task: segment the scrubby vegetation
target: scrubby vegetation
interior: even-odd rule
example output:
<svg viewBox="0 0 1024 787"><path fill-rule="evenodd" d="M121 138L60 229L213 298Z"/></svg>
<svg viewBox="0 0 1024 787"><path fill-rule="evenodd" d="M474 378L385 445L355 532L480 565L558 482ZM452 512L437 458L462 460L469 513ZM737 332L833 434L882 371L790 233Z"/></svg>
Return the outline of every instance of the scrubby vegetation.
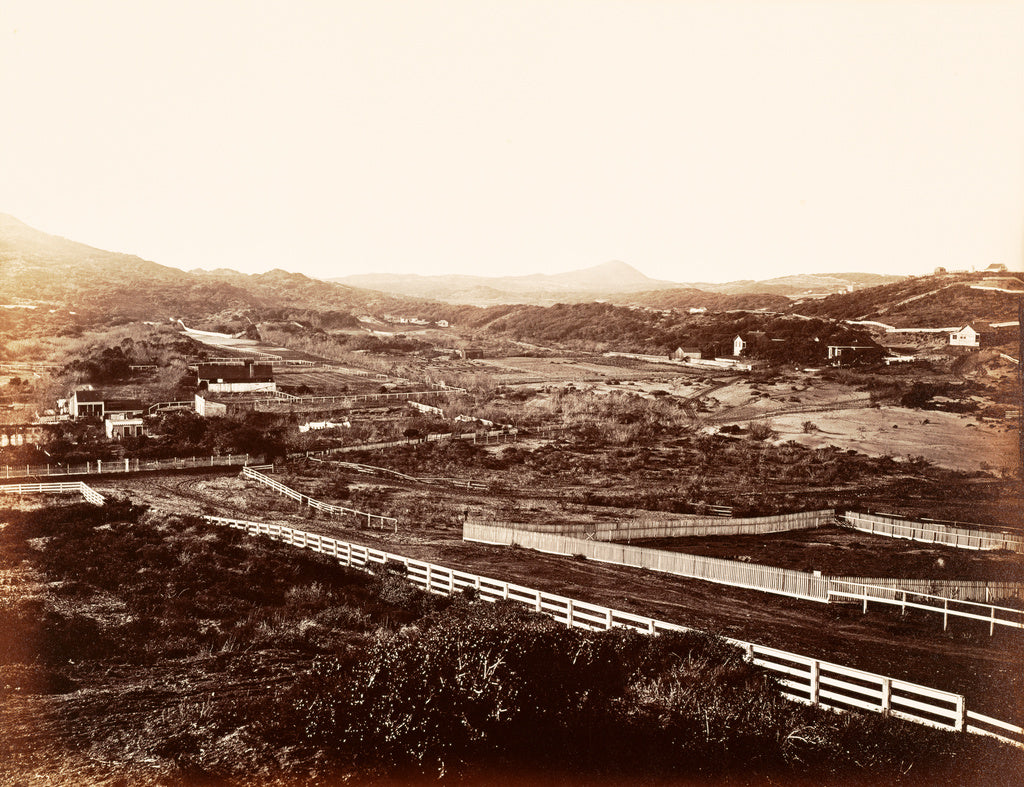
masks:
<svg viewBox="0 0 1024 787"><path fill-rule="evenodd" d="M41 762L58 763L67 783L85 779L80 753L103 752L89 762L88 780L119 778L135 783L310 783L423 778L524 781L541 772L576 784L611 778L728 782L936 783L1013 784L1024 763L1020 752L974 736L960 736L870 715L829 713L784 701L770 679L720 640L700 633L648 637L620 630L597 634L579 632L510 606L422 595L388 569L373 577L340 568L317 556L186 518L155 516L124 501L97 508L85 504L2 514L0 566L37 590L0 604L0 716L6 732L0 750L12 778L27 777Z"/></svg>

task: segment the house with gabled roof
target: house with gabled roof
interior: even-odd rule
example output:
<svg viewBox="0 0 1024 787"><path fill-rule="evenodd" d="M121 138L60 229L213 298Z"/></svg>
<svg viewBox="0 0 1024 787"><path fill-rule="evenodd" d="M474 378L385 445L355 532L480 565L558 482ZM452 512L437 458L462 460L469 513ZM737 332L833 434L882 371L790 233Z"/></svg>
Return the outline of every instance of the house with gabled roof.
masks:
<svg viewBox="0 0 1024 787"><path fill-rule="evenodd" d="M949 334L949 346L956 346L978 348L981 343L981 335L969 324Z"/></svg>

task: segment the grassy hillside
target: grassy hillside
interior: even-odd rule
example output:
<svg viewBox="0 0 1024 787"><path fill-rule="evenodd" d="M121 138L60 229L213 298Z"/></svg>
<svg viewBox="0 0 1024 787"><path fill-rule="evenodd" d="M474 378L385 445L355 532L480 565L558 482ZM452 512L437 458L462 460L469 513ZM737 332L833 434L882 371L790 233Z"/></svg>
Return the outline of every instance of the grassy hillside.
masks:
<svg viewBox="0 0 1024 787"><path fill-rule="evenodd" d="M1002 322L1016 319L1019 295L994 291L972 289L972 285L989 286L982 273L917 277L895 283L849 293L833 295L817 300L807 300L794 303L789 310L799 314L837 319L874 320L900 327L942 327L957 326L973 322ZM1024 281L1003 275L999 278L998 287L1024 290Z"/></svg>

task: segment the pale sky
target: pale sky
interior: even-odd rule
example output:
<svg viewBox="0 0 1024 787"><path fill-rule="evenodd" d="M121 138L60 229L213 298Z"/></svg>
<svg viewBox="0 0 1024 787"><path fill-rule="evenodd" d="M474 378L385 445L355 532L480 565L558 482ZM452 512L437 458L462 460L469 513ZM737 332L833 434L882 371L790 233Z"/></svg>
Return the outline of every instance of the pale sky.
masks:
<svg viewBox="0 0 1024 787"><path fill-rule="evenodd" d="M226 267L251 273L280 268L322 277L375 272L508 274L551 273L622 259L652 277L680 281L714 281L833 271L912 273L1024 261L1024 2L908 2L613 0L348 0L145 2L3 0L0 4L0 209L44 231L184 269Z"/></svg>

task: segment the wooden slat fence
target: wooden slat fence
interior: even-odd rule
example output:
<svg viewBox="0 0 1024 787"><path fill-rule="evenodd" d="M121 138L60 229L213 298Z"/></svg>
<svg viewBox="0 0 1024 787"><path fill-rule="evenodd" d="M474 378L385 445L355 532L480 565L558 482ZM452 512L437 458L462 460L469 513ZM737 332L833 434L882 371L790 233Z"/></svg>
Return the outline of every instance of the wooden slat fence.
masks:
<svg viewBox="0 0 1024 787"><path fill-rule="evenodd" d="M31 494L80 493L87 502L102 506L106 502L104 497L82 481L75 482L60 482L25 484L10 484L0 485L0 493L21 494Z"/></svg>
<svg viewBox="0 0 1024 787"><path fill-rule="evenodd" d="M867 514L850 511L837 518L837 523L842 526L873 534L975 550L996 550L1003 549L1024 553L1024 537L978 527L959 527L932 521L918 521L906 519L887 514Z"/></svg>
<svg viewBox="0 0 1024 787"><path fill-rule="evenodd" d="M749 659L775 675L783 695L795 701L840 710L859 709L883 713L928 726L990 736L1024 748L1024 728L967 710L964 696L732 638L725 640L743 649ZM449 595L471 589L484 601L506 600L519 603L569 626L601 631L624 626L647 634L693 630L683 626L534 589L283 526L217 517L204 517L212 523L235 528L335 557L343 565L371 570L387 566L403 571L407 580L430 593Z"/></svg>
<svg viewBox="0 0 1024 787"><path fill-rule="evenodd" d="M841 582L878 587L883 590L904 591L913 593L931 595L952 600L957 600L990 603L1013 598L1020 599L1024 598L1024 583L1011 581L980 581L937 579L914 579L840 576L830 578L836 582Z"/></svg>
<svg viewBox="0 0 1024 787"><path fill-rule="evenodd" d="M566 555L581 555L597 561L642 568L734 586L748 588L820 602L828 602L828 578L808 573L744 562L571 537L557 534L535 532L479 523L468 522L463 525L463 539L491 544L516 545L544 552Z"/></svg>
<svg viewBox="0 0 1024 787"><path fill-rule="evenodd" d="M886 603L900 603L895 599L904 598L903 606L943 614L945 626L950 616L996 622L989 628L992 635L995 625L1019 627L1018 622L1024 618L1013 614L1014 610L925 593L914 593L912 588L902 592L899 588L878 586L887 582L897 584L904 581L894 579L846 580L805 572L731 560L590 540L555 534L521 530L506 526L467 522L463 526L463 539L491 544L514 545L560 555L581 555L597 561L670 573L676 575L825 603L877 600ZM905 602L908 592L914 599L914 603Z"/></svg>
<svg viewBox="0 0 1024 787"><path fill-rule="evenodd" d="M246 466L242 472L244 477L267 486L280 494L296 500L301 504L330 514L354 516L358 518L366 518L367 526L392 526L397 531L398 520L393 517L370 513L322 502L310 497L283 484L250 467Z"/></svg>
<svg viewBox="0 0 1024 787"><path fill-rule="evenodd" d="M727 519L718 516L675 518L661 517L612 522L587 523L536 523L516 524L515 529L591 538L601 541L628 541L636 539L649 539L700 536L721 536L775 533L814 528L833 522L835 511L831 509L762 517L747 517Z"/></svg>
<svg viewBox="0 0 1024 787"><path fill-rule="evenodd" d="M129 458L113 460L98 460L74 464L27 465L23 466L5 466L0 469L0 481L10 478L31 477L146 472L177 469L187 469L220 466L239 466L248 464L251 458L249 454L229 455L184 458L150 459Z"/></svg>

